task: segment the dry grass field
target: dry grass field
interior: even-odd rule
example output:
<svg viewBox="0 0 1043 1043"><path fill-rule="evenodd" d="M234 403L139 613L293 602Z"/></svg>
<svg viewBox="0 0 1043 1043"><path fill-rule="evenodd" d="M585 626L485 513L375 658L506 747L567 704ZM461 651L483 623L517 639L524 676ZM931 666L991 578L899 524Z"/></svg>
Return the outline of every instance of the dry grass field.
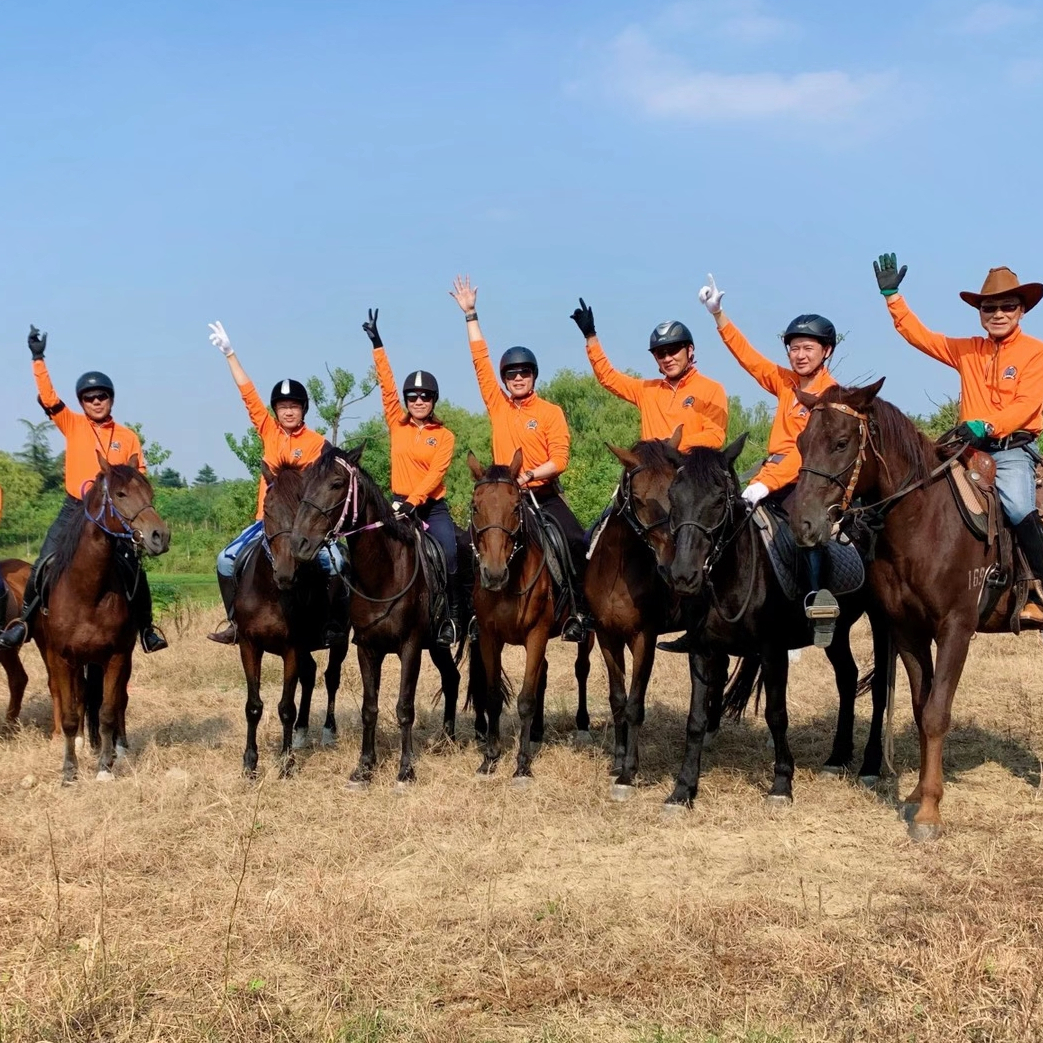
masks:
<svg viewBox="0 0 1043 1043"><path fill-rule="evenodd" d="M835 718L832 678L822 653L808 649L790 675L791 738L798 765L793 808L780 812L763 805L771 760L761 719L726 725L709 758L695 810L668 820L659 811L682 747L687 675L679 657L659 656L650 693L641 790L626 805L609 801L604 669L599 654L591 677L596 746L574 749L568 741L573 701L570 650L556 642L552 651L548 740L535 762L536 783L524 792L509 787L510 766L494 782L478 782L470 717L461 717L462 748L447 753L426 749L440 722L433 671L425 665L420 690L418 785L403 797L393 787L397 735L389 696L381 707L379 778L367 794L344 787L358 752L358 677L352 654L339 701L340 746L306 751L295 779L276 776L275 665L268 667L260 781L242 779L243 688L237 653L201 638L218 612L196 609L171 651L137 660L128 719L132 754L109 785L95 782L90 758L77 785L60 786L60 751L48 738L50 711L37 652L24 655L32 676L21 732L0 741L0 1041L331 1041L369 1043L404 1040L638 1043L811 1040L1043 1040L1043 816L1038 759L1043 750L1043 651L1037 638L981 637L973 643L947 747L946 835L933 846L914 847L896 816L893 777L875 793L815 774L828 750ZM911 789L916 747L904 677L896 712L898 786ZM858 741L864 740L867 706L860 706ZM865 663L868 643L860 633L856 652Z"/></svg>

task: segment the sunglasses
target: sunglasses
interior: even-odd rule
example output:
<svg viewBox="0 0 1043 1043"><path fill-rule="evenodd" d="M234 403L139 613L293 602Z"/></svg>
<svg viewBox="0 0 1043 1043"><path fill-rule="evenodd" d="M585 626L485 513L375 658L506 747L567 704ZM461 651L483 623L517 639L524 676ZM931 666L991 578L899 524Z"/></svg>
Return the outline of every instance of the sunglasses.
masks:
<svg viewBox="0 0 1043 1043"><path fill-rule="evenodd" d="M980 313L990 315L999 312L1006 314L1015 314L1022 306L1020 302L983 302L980 306Z"/></svg>
<svg viewBox="0 0 1043 1043"><path fill-rule="evenodd" d="M96 393L88 393L81 396L81 402L90 403L104 402L109 400L111 396L105 392L98 392Z"/></svg>
<svg viewBox="0 0 1043 1043"><path fill-rule="evenodd" d="M504 375L504 380L512 380L520 377L527 378L533 377L533 371L531 367L510 367L505 370Z"/></svg>
<svg viewBox="0 0 1043 1043"><path fill-rule="evenodd" d="M657 348L652 350L653 357L659 361L687 350L687 345L672 346Z"/></svg>
<svg viewBox="0 0 1043 1043"><path fill-rule="evenodd" d="M435 396L432 392L426 391L410 391L405 394L405 398L407 402L412 402L416 401L427 402L434 401Z"/></svg>

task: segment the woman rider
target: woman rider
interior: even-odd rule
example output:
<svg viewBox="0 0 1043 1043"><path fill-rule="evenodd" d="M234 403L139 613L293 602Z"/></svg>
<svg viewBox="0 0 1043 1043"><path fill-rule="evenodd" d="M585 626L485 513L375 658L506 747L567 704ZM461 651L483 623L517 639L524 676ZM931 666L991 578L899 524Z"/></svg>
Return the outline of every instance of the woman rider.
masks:
<svg viewBox="0 0 1043 1043"><path fill-rule="evenodd" d="M262 441L264 460L272 470L285 466L301 468L317 460L328 443L323 436L305 426L304 421L309 405L308 393L302 383L292 379L280 380L273 389L269 400L274 419L240 363L221 322L209 324L211 342L226 357L233 379L238 387L250 418ZM262 476L259 483L256 520L248 525L217 557L218 582L227 615L227 623L224 628L208 635L209 639L222 644L235 644L237 636L233 615L235 559L244 548L262 536L266 482ZM330 576L339 575L337 565L324 547L318 558ZM344 634L331 623L326 638L326 643L344 638Z"/></svg>
<svg viewBox="0 0 1043 1043"><path fill-rule="evenodd" d="M111 416L114 397L114 383L101 371L88 371L77 380L75 391L83 413L70 410L54 390L44 360L47 336L31 325L28 344L33 359L32 366L42 408L66 439L65 462L66 497L56 519L47 532L39 555L30 572L25 589L22 613L0 633L0 648L16 648L29 636L31 620L40 600L36 585L37 572L41 563L58 549L67 526L83 508L82 497L86 488L97 476L99 452L110 464L129 464L133 458L141 472L145 472L144 457L138 436L130 429L115 422ZM130 603L144 651L149 654L167 647L166 639L152 621L152 603L146 573L142 570Z"/></svg>
<svg viewBox="0 0 1043 1043"><path fill-rule="evenodd" d="M797 479L801 462L796 442L808 421L808 410L796 400L795 389L818 396L836 382L826 367L837 343L835 327L832 322L817 314L798 315L782 335L790 366L779 365L757 352L722 310L721 300L724 294L709 275L709 285L700 289L699 298L715 320L720 337L742 367L767 391L779 399L767 446L768 457L742 494L751 510L768 495L783 504ZM814 624L814 643L820 647L829 647L839 609L836 599L828 589L821 589L822 549L816 548L805 554L810 590L805 600L805 613ZM674 651L688 651L689 641L687 634L673 642L661 642L659 647Z"/></svg>
<svg viewBox="0 0 1043 1043"><path fill-rule="evenodd" d="M432 536L440 545L445 556L447 573L447 615L441 622L436 637L438 645L450 646L455 642L460 626L456 531L446 503L444 478L452 459L455 437L433 413L439 397L438 382L431 373L419 369L408 374L403 384L404 411L399 402L394 376L377 328L378 310L372 310L362 327L372 342L374 363L380 384L385 417L390 434L392 506L400 517L417 518L426 523Z"/></svg>
<svg viewBox="0 0 1043 1043"><path fill-rule="evenodd" d="M472 357L481 394L490 417L494 463L509 465L516 450L521 448L523 469L517 479L519 486L532 493L541 510L552 516L562 529L568 543L575 573L572 593L574 611L563 627L562 640L576 642L585 640L588 626L583 599L583 580L586 564L586 539L584 531L563 498L557 478L568 465L570 437L563 411L557 406L539 397L533 390L539 367L535 355L525 347L512 347L501 356L499 373L507 391L499 388L475 309L477 288L471 286L469 277L458 276L450 293L464 312Z"/></svg>

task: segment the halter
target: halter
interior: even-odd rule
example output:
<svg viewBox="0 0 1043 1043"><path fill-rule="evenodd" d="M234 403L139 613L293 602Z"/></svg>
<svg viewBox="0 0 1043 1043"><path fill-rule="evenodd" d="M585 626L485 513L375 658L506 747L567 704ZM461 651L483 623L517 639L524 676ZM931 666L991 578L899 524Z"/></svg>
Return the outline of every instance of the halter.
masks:
<svg viewBox="0 0 1043 1043"><path fill-rule="evenodd" d="M832 504L828 510L838 509L840 514L844 514L851 504L865 459L867 446L872 449L874 455L879 459L879 453L872 440L868 416L842 403L817 403L813 408L813 412L830 408L854 418L858 421L859 445L856 457L847 465L840 470L832 474L810 467L802 465L799 471L809 473L825 479L839 486L843 491L843 497L839 504ZM849 469L852 473L846 484L840 480Z"/></svg>
<svg viewBox="0 0 1043 1043"><path fill-rule="evenodd" d="M525 533L525 504L519 497L519 520L514 529L508 529L502 525L495 523L478 528L474 524L475 505L472 499L469 529L471 547L476 559L478 558L477 540L486 532L497 530L504 532L512 541L512 549L507 559L508 566L523 545ZM479 478L475 483L475 488L482 485L502 484L517 487L515 480L509 477Z"/></svg>
<svg viewBox="0 0 1043 1043"><path fill-rule="evenodd" d="M668 515L651 523L645 523L638 517L633 498L632 480L637 474L649 469L649 465L641 464L630 470L624 470L624 474L620 485L618 510L620 514L631 527L637 536L648 544L648 536L653 530L669 523Z"/></svg>
<svg viewBox="0 0 1043 1043"><path fill-rule="evenodd" d="M323 538L323 543L327 544L341 538L345 538L361 532L377 529L384 526L384 521L379 521L355 528L359 514L358 491L358 468L337 456L334 461L348 474L348 488L343 499L328 508L323 508L307 498L301 498L301 504L308 506L329 520L331 512L341 505L341 512L337 521L327 532ZM350 509L352 529L342 528L347 518Z"/></svg>
<svg viewBox="0 0 1043 1043"><path fill-rule="evenodd" d="M118 539L128 539L137 547L142 547L144 540L144 535L140 529L133 528L133 524L143 511L153 507L153 502L150 498L133 516L127 517L116 506L112 498L106 476L102 481L102 500L97 516L91 514L87 502L87 493L94 483L95 479L88 479L81 487L81 498L86 518L108 535ZM103 521L106 510L110 511L120 522L124 532L115 532L108 528Z"/></svg>

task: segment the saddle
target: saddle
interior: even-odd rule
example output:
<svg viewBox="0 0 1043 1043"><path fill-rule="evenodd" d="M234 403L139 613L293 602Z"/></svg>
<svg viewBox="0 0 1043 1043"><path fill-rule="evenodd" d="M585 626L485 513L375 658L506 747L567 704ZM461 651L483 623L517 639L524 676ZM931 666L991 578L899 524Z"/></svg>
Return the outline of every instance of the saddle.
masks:
<svg viewBox="0 0 1043 1043"><path fill-rule="evenodd" d="M118 571L122 579L128 601L133 600L143 570L140 559L137 554L119 545L116 549L115 559ZM52 552L40 561L36 571L33 584L36 598L41 610L46 611L55 577L53 573L56 552Z"/></svg>
<svg viewBox="0 0 1043 1043"><path fill-rule="evenodd" d="M575 581L575 571L565 534L556 520L550 514L534 509L536 523L533 527L537 541L543 554L557 594L555 601L555 615L559 614L567 602Z"/></svg>
<svg viewBox="0 0 1043 1043"><path fill-rule="evenodd" d="M447 598L448 572L445 554L440 544L419 525L415 528L416 536L416 546L420 561L420 565L429 594L429 622L432 633L436 632L438 626L445 613L447 606Z"/></svg>

